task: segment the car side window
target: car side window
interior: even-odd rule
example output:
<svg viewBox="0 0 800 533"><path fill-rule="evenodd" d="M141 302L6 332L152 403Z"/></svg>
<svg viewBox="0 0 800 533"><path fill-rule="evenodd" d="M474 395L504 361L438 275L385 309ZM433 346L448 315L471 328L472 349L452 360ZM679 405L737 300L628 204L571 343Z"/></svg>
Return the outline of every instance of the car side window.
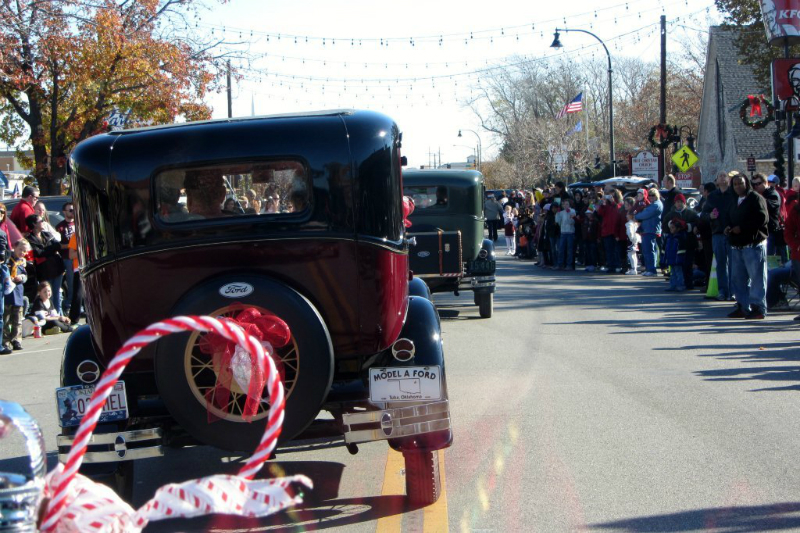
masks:
<svg viewBox="0 0 800 533"><path fill-rule="evenodd" d="M415 210L434 209L443 209L448 206L449 198L449 192L447 187L443 186L408 186L404 188L404 194L411 197L414 201Z"/></svg>
<svg viewBox="0 0 800 533"><path fill-rule="evenodd" d="M291 217L306 211L310 205L310 181L305 166L299 161L287 159L277 161L244 163L173 169L160 172L154 181L156 218L167 224L199 222L207 220L246 217L262 217L266 219Z"/></svg>

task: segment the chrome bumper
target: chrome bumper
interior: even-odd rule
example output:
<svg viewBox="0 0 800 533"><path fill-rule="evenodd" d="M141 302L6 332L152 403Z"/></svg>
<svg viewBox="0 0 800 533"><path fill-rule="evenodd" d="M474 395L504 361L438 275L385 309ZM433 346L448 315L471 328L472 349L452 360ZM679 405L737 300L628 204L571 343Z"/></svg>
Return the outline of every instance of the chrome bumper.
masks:
<svg viewBox="0 0 800 533"><path fill-rule="evenodd" d="M161 428L137 430L113 433L92 434L88 444L89 448L84 458L84 463L104 463L135 460L163 456L164 452L162 445L163 433ZM59 451L59 462L65 462L74 437L70 435L58 435L57 440Z"/></svg>
<svg viewBox="0 0 800 533"><path fill-rule="evenodd" d="M496 280L495 275L488 275L486 276L475 276L463 279L461 285L465 288L477 289L488 288L492 288L496 286Z"/></svg>
<svg viewBox="0 0 800 533"><path fill-rule="evenodd" d="M382 410L368 411L343 414L344 437L347 444L367 442L412 436L441 431L450 429L449 403L447 399L440 401Z"/></svg>

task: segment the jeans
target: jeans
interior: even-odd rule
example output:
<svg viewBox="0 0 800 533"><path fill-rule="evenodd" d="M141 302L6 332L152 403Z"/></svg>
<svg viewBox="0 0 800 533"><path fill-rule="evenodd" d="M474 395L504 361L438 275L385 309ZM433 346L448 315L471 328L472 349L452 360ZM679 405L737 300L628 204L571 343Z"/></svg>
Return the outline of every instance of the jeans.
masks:
<svg viewBox="0 0 800 533"><path fill-rule="evenodd" d="M606 265L609 270L619 268L619 256L617 250L617 241L613 235L612 235L602 237L606 255Z"/></svg>
<svg viewBox="0 0 800 533"><path fill-rule="evenodd" d="M683 272L683 277L685 284L686 288L690 290L694 288L693 268L694 260L694 249L687 249L684 255L684 263L680 267Z"/></svg>
<svg viewBox="0 0 800 533"><path fill-rule="evenodd" d="M767 261L766 242L757 245L740 249L732 247L730 251L731 275L731 284L738 304L744 312L759 310L765 314L767 309L766 300L767 270Z"/></svg>
<svg viewBox="0 0 800 533"><path fill-rule="evenodd" d="M722 234L714 234L712 237L712 243L713 253L717 263L717 277L719 296L728 299L731 295L731 284L729 274L731 273L730 258L730 253L731 249L729 244L728 237Z"/></svg>
<svg viewBox="0 0 800 533"><path fill-rule="evenodd" d="M559 257L559 247L558 245L559 241L559 237L549 237L550 245L550 255L552 263L552 266L557 266Z"/></svg>
<svg viewBox="0 0 800 533"><path fill-rule="evenodd" d="M656 235L651 233L644 233L642 237L641 251L646 271L655 274L656 270L657 253L656 250Z"/></svg>
<svg viewBox="0 0 800 533"><path fill-rule="evenodd" d="M574 255L574 243L575 233L564 233L562 232L560 236L558 248L558 263L560 267L572 267Z"/></svg>
<svg viewBox="0 0 800 533"><path fill-rule="evenodd" d="M677 290L681 291L686 289L684 278L684 274L683 270L682 265L670 265L670 271L671 273L669 283L669 288L673 290Z"/></svg>
<svg viewBox="0 0 800 533"><path fill-rule="evenodd" d="M788 266L768 270L767 279L766 298L767 308L769 309L779 304L785 297L785 292L781 289L792 280L792 262Z"/></svg>
<svg viewBox="0 0 800 533"><path fill-rule="evenodd" d="M53 307L58 313L60 315L62 314L61 305L62 301L61 288L64 274L63 273L52 279L46 280L50 283L52 292L52 299Z"/></svg>
<svg viewBox="0 0 800 533"><path fill-rule="evenodd" d="M72 301L73 281L73 264L72 259L64 259L65 272L64 277L66 285L66 293L65 293L61 309L64 315L67 315Z"/></svg>
<svg viewBox="0 0 800 533"><path fill-rule="evenodd" d="M594 267L597 265L597 242L595 241L584 240L583 243L584 261L584 265L587 267L591 266Z"/></svg>

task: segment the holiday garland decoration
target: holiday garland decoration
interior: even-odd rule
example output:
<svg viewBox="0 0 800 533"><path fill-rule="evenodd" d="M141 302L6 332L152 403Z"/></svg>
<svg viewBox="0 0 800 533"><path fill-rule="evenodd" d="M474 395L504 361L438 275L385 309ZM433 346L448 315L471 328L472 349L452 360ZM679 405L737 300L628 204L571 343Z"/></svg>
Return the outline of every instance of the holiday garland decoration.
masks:
<svg viewBox="0 0 800 533"><path fill-rule="evenodd" d="M650 144L654 147L662 149L667 147L671 143L676 132L675 127L665 124L659 124L652 127L649 133L648 138Z"/></svg>
<svg viewBox="0 0 800 533"><path fill-rule="evenodd" d="M272 479L253 479L274 449L281 431L285 409L284 388L272 356L270 343L245 332L242 326L229 319L220 320L206 316L180 316L156 323L137 333L121 347L98 382L79 427L65 464L60 465L45 478L45 500L40 527L41 532L71 533L88 532L138 533L151 521L168 518L201 516L214 513L220 513L251 517L265 516L301 502L302 498L292 487L293 483L312 488L311 480L301 475ZM264 387L268 391L270 411L264 434L256 450L236 475L217 475L162 487L141 509L134 510L108 487L90 480L78 472L105 402L128 363L142 348L166 335L191 331L209 333L237 346L249 357L249 372L234 373L233 379L247 378L259 384L254 396L260 400ZM262 320L254 315L243 321L248 328L278 339L289 338L288 326L276 317L269 316Z"/></svg>
<svg viewBox="0 0 800 533"><path fill-rule="evenodd" d="M755 129L761 129L775 119L775 109L771 102L762 94L760 95L750 95L740 104L740 118L745 125Z"/></svg>

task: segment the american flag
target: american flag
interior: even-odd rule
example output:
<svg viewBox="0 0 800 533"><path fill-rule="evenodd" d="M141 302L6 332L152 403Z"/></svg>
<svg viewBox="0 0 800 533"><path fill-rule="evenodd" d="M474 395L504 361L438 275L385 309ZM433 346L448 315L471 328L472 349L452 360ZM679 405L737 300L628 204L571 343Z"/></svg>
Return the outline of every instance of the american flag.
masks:
<svg viewBox="0 0 800 533"><path fill-rule="evenodd" d="M571 101L564 106L556 116L556 118L561 118L567 114L576 113L582 111L582 91Z"/></svg>

